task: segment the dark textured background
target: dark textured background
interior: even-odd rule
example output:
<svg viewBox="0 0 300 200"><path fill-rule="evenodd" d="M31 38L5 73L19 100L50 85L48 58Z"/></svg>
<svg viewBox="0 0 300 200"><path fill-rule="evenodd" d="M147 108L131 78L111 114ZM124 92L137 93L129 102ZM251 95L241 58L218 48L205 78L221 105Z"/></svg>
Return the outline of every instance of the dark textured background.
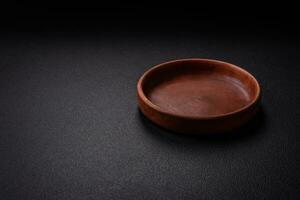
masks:
<svg viewBox="0 0 300 200"><path fill-rule="evenodd" d="M239 22L233 21L226 22L231 16L216 20L203 20L199 15L196 21L189 21L191 16L182 21L167 20L167 29L162 20L151 21L150 26L144 21L125 19L116 28L110 23L115 21L103 20L102 16L96 19L80 21L76 19L60 21L60 15L49 14L57 17L46 22L36 17L18 22L17 26L7 23L0 35L0 199L192 199L297 199L300 195L299 186L300 182L299 161L299 109L300 93L299 82L300 72L299 67L300 49L298 37L292 30L294 23L286 24L284 18L277 25L267 20L262 22L243 16L251 21L238 26ZM255 75L261 84L263 95L261 112L245 127L228 135L208 137L196 137L180 135L163 130L152 124L138 112L136 98L136 82L145 70L156 64L169 60L189 57L195 57L219 59L241 66Z"/></svg>

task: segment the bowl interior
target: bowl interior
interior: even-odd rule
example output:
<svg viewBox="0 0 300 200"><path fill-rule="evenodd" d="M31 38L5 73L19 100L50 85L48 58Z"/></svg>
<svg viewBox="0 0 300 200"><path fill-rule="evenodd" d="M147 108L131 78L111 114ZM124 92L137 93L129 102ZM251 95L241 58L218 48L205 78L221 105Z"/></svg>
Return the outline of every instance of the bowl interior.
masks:
<svg viewBox="0 0 300 200"><path fill-rule="evenodd" d="M227 114L243 108L252 103L258 95L259 89L256 81L249 73L237 67L230 64L216 61L206 60L182 60L163 64L156 67L146 73L141 84L144 94L151 103L159 107L163 111L179 115L195 117L209 117Z"/></svg>

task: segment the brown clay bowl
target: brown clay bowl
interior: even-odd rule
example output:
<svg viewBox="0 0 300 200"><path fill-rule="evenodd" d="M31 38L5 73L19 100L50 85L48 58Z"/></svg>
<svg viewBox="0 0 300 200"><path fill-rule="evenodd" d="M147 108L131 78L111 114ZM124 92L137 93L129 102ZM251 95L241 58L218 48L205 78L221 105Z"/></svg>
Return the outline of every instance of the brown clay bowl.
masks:
<svg viewBox="0 0 300 200"><path fill-rule="evenodd" d="M259 84L255 78L247 71L232 64L216 60L192 58L194 59L188 59L176 60L160 64L145 72L138 81L137 90L139 108L146 117L161 127L178 132L192 134L196 134L217 133L230 131L244 124L258 111L261 93Z"/></svg>

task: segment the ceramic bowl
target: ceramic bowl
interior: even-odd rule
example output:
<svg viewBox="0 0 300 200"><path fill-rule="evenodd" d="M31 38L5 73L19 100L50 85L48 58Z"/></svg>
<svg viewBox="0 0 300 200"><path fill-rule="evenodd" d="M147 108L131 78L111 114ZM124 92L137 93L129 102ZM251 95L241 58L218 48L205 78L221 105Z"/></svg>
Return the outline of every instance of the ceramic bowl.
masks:
<svg viewBox="0 0 300 200"><path fill-rule="evenodd" d="M137 86L138 105L143 114L154 123L164 128L177 132L192 134L202 134L228 132L244 124L255 115L259 107L261 92L258 81L251 74L245 70L232 64L217 60L193 58L194 59L184 59L171 61L157 65L145 72L139 80Z"/></svg>

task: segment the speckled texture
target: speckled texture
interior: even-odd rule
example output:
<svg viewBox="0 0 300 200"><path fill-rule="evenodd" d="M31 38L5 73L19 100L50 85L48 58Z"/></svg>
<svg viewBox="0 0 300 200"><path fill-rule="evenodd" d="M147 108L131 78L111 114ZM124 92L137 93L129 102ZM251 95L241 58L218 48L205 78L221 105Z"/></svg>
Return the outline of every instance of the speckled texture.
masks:
<svg viewBox="0 0 300 200"><path fill-rule="evenodd" d="M61 34L49 33L36 36L28 34L1 35L0 42L0 199L167 199L296 199L299 195L299 155L300 151L299 138L299 50L299 44L292 42L285 38L275 39L250 35L238 37L205 35L200 33L171 35L165 34L150 35L141 33L95 34ZM261 83L263 94L263 111L246 127L228 136L203 138L176 134L158 128L143 117L137 109L136 94L136 82L143 72L151 66L169 60L188 57L214 58L237 64L254 74Z"/></svg>
<svg viewBox="0 0 300 200"><path fill-rule="evenodd" d="M243 85L235 83L236 81L224 76L224 77L216 75L204 74L193 72L196 74L187 75L164 82L153 88L151 92L149 92L148 97L151 102L163 109L171 113L197 117L213 116L232 112L245 106L251 102L250 96Z"/></svg>

